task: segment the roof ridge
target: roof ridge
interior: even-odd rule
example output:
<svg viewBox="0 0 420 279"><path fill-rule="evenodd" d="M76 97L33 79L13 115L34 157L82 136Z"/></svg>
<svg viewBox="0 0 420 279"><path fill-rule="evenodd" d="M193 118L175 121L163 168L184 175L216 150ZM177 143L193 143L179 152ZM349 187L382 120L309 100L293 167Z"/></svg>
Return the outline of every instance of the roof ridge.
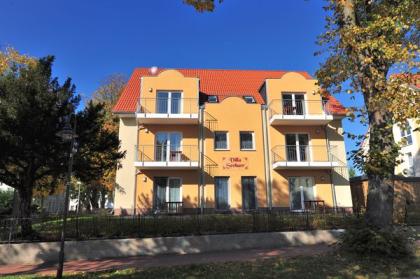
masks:
<svg viewBox="0 0 420 279"><path fill-rule="evenodd" d="M310 75L308 71L300 70L290 70L270 69L233 69L213 68L186 68L166 67L161 67L155 66L159 69L163 69L168 70L166 69L183 70L200 70L219 71L244 71L263 72L291 72L306 73ZM154 66L150 66L152 67L137 67L134 69L139 69L148 70Z"/></svg>

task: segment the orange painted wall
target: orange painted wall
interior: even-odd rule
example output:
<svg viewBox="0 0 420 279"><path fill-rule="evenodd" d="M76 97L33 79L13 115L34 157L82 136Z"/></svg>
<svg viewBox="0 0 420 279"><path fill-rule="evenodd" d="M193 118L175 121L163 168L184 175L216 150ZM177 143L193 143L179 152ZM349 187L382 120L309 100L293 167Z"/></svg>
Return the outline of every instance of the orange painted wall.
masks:
<svg viewBox="0 0 420 279"><path fill-rule="evenodd" d="M154 125L148 124L140 127L138 133L138 146L139 156L144 155L146 159L144 160L149 160L154 158L155 150L156 133L160 132L180 132L182 135L182 143L181 141L183 155L188 158L194 161L198 161L199 157L198 140L198 125Z"/></svg>
<svg viewBox="0 0 420 279"><path fill-rule="evenodd" d="M230 200L231 208L241 209L242 205L241 176L256 176L256 188L257 206L262 207L267 207L266 196L266 190L264 174L264 159L261 105L257 104L249 104L239 97L230 97L217 104L206 104L204 116L205 118L205 152L206 156L205 177L205 191L206 207L214 207L214 182L213 177L218 176L230 176ZM228 131L229 143L229 151L224 151L214 150L214 131ZM254 131L255 150L249 151L240 150L240 139L239 135L240 131ZM247 161L247 168L238 168L224 169L223 159L228 157L239 158Z"/></svg>
<svg viewBox="0 0 420 279"><path fill-rule="evenodd" d="M156 112L156 94L158 90L178 91L182 91L183 105L183 113L198 113L199 84L199 82L197 78L184 77L181 73L175 70L165 70L157 76L153 76L143 77L141 85L141 102L145 110L151 113Z"/></svg>
<svg viewBox="0 0 420 279"><path fill-rule="evenodd" d="M199 188L197 182L199 178L199 170L144 170L136 176L137 182L136 208L142 212L153 207L153 183L154 177L174 177L181 178L182 184L182 199L184 206L190 208L194 208L198 207Z"/></svg>

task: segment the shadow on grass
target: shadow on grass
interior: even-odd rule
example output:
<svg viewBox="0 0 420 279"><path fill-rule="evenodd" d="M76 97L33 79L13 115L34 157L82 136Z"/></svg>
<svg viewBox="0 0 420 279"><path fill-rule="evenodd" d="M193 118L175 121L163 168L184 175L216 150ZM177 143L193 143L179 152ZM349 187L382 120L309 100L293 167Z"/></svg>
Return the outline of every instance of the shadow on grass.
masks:
<svg viewBox="0 0 420 279"><path fill-rule="evenodd" d="M184 266L159 268L148 268L143 270L139 266L137 271L133 269L129 269L114 271L71 275L67 275L66 278L76 279L77 278L106 278L117 279L140 278L144 279L155 278L187 278L191 279L200 278L274 278L355 278L361 279L366 278L400 278L420 276L420 250L418 250L416 257L411 259L391 260L387 260L376 258L362 258L336 252L318 256L303 256L285 259L278 258L248 262L231 262L216 264L204 264ZM8 278L35 278L33 277L5 277Z"/></svg>

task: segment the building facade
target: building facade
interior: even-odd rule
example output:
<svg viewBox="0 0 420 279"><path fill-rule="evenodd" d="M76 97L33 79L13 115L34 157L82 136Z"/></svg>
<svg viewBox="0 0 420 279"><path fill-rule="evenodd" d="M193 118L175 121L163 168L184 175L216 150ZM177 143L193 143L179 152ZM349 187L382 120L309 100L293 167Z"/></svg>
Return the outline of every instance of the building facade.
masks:
<svg viewBox="0 0 420 279"><path fill-rule="evenodd" d="M133 73L114 109L120 120L119 134L122 149L127 152L117 172L116 181L118 189L115 193L115 214L133 214L171 212L216 212L227 211L240 212L258 209L271 209L280 208L298 211L319 206L338 207L352 207L341 122L347 110L333 97L322 98L317 92L316 80L304 72L188 69L158 69L137 68Z"/></svg>
<svg viewBox="0 0 420 279"><path fill-rule="evenodd" d="M408 124L406 130L396 125L393 126L393 132L395 141L401 143L400 158L401 163L397 165L395 170L395 174L408 177L420 177L420 126L414 119L407 120Z"/></svg>

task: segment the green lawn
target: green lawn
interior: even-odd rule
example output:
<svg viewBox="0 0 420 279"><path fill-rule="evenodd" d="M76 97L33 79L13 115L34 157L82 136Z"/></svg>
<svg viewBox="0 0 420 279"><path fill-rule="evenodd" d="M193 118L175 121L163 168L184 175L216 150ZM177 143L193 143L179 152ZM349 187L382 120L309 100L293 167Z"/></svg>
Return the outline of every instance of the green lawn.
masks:
<svg viewBox="0 0 420 279"><path fill-rule="evenodd" d="M227 278L308 278L314 279L319 278L355 278L360 279L375 278L406 278L420 276L420 248L414 259L394 260L387 260L363 258L356 258L352 256L335 253L320 256L306 257L300 257L285 259L278 258L253 262L234 262L219 264L210 264L183 266L179 267L153 268L137 271L130 269L106 272L92 273L72 275L67 275L66 278L109 278L113 279L117 278L121 279L136 278L146 279L171 278L186 278L191 279L212 278L216 279ZM27 279L32 278L40 278L31 276L4 277L10 279L23 278Z"/></svg>

